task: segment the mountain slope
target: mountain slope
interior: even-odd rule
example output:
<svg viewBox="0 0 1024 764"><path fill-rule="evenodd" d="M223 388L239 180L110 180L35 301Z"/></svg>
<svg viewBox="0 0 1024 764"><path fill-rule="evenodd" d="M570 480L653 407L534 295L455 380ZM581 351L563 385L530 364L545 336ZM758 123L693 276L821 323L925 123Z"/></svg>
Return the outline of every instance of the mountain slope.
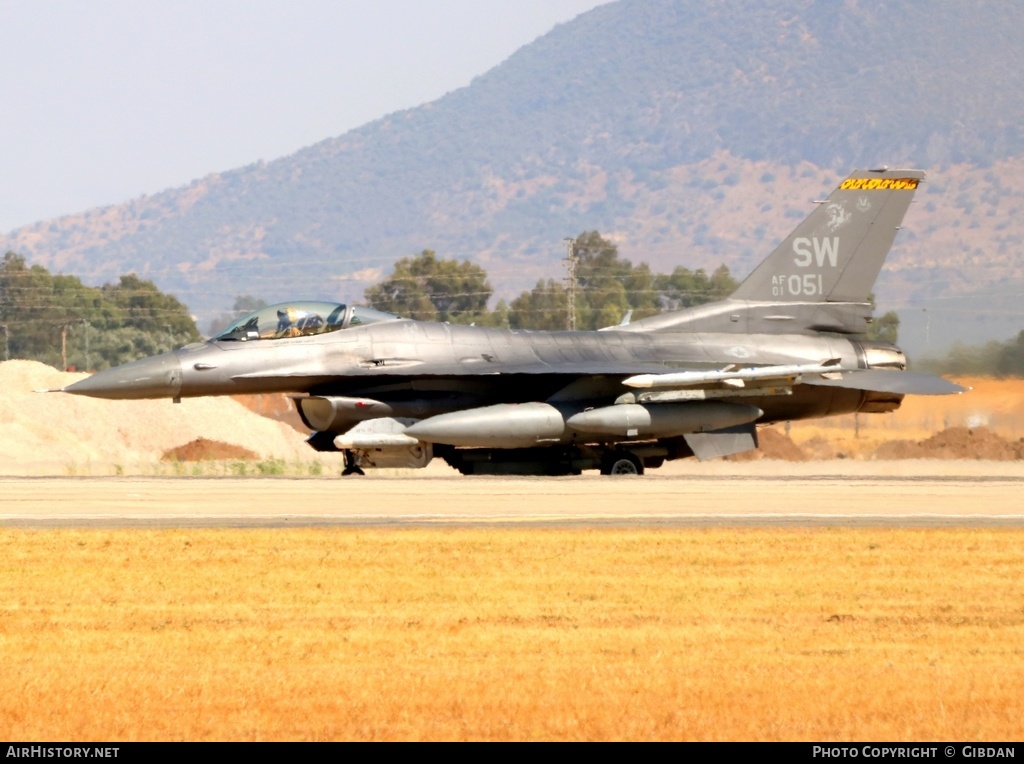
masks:
<svg viewBox="0 0 1024 764"><path fill-rule="evenodd" d="M562 25L463 88L431 104L398 113L275 161L208 176L182 188L20 229L0 243L46 266L102 282L131 269L176 293L201 315L223 308L244 291L273 300L297 294L355 299L398 258L429 247L446 257L469 257L485 265L498 289L508 294L558 272L562 238L589 228L614 235L624 255L666 270L677 264L711 267L723 261L741 276L850 168L883 163L924 167L940 192L912 210L879 295L897 306L935 298L933 286L962 292L1019 275L1020 208L1018 157L1024 155L1024 34L1024 5L1001 0L970 4L949 0L918 4L874 1L752 3L619 0ZM962 239L948 229L961 210L965 229L982 222Z"/></svg>

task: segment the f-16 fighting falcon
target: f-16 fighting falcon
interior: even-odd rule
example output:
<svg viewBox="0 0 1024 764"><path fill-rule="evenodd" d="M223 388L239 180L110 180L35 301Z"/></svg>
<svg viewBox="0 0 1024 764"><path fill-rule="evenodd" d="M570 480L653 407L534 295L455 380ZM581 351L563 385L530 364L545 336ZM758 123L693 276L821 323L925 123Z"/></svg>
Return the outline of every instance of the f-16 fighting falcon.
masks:
<svg viewBox="0 0 1024 764"><path fill-rule="evenodd" d="M247 315L210 340L98 373L63 389L66 393L113 399L166 398L277 392L292 394L303 421L313 432L307 443L318 451L344 452L345 475L376 467L423 467L437 456L464 474L566 475L596 468L607 475L640 474L669 460L693 456L702 460L757 448L757 424L860 412L890 412L899 407L905 394L954 394L966 389L932 375L907 371L905 354L892 344L865 339L873 313L868 297L924 172L882 169L851 173L725 300L662 314L598 331L524 331L414 321L362 307L323 302L294 302L267 307Z"/></svg>

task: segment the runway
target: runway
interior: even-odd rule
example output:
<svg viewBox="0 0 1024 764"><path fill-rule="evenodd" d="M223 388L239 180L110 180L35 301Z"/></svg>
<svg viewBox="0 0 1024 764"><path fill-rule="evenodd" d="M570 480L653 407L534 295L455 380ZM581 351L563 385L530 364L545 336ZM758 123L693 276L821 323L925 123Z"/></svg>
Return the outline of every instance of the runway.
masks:
<svg viewBox="0 0 1024 764"><path fill-rule="evenodd" d="M576 477L558 478L524 478L433 476L346 478L170 478L124 477L0 478L0 528L200 528L401 527L815 527L1024 527L1024 477L1016 470L974 470L967 474L853 474L777 474L781 468L739 465L737 469L699 474L648 475L641 478Z"/></svg>

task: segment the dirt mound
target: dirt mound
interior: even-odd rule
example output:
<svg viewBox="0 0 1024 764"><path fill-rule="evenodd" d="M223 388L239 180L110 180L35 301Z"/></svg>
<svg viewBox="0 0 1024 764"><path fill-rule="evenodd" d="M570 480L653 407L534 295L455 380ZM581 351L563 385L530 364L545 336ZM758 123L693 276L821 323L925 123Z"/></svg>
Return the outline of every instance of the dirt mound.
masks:
<svg viewBox="0 0 1024 764"><path fill-rule="evenodd" d="M764 459L790 461L808 461L808 455L788 436L772 428L764 428L758 430L759 449L733 455L725 458L732 461L750 461Z"/></svg>
<svg viewBox="0 0 1024 764"><path fill-rule="evenodd" d="M304 425L292 401L288 395L279 393L269 393L265 394L237 395L231 397L255 413L267 418L282 422L290 426L305 436L310 433L310 429Z"/></svg>
<svg viewBox="0 0 1024 764"><path fill-rule="evenodd" d="M304 442L302 435L287 425L259 416L231 398L184 399L179 405L167 400L110 401L58 393L36 394L35 389L59 389L87 376L83 374L62 372L41 363L19 360L0 363L0 475L88 474L132 474L150 469L168 450L201 438L228 443L244 444L262 459L278 459L297 462L320 458Z"/></svg>
<svg viewBox="0 0 1024 764"><path fill-rule="evenodd" d="M816 435L802 444L801 448L810 460L828 460L840 458L846 458L846 454L836 448L834 444L824 437L820 435Z"/></svg>
<svg viewBox="0 0 1024 764"><path fill-rule="evenodd" d="M919 441L903 440L894 440L883 444L877 448L872 456L874 460L924 459L971 459L1001 461L1012 461L1024 459L1024 438L1013 441L1008 440L986 428L951 427L944 430L924 440Z"/></svg>
<svg viewBox="0 0 1024 764"><path fill-rule="evenodd" d="M235 459L236 460L255 460L259 458L257 454L243 447L221 441L211 440L201 437L184 445L166 450L162 456L162 460L167 461L193 462L198 461Z"/></svg>

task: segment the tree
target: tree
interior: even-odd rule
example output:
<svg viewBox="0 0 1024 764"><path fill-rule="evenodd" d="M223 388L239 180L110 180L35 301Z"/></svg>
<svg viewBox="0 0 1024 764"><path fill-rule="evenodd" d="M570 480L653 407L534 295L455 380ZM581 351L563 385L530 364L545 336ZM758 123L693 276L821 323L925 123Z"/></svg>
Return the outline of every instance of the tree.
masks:
<svg viewBox="0 0 1024 764"><path fill-rule="evenodd" d="M389 279L366 290L365 296L370 305L377 309L418 320L437 321L468 324L480 321L487 316L487 304L493 291L487 279L486 271L478 265L465 261L439 259L433 250L423 250L419 255L398 261Z"/></svg>
<svg viewBox="0 0 1024 764"><path fill-rule="evenodd" d="M1014 376L1019 377L1024 376L1024 329L1015 338L1003 344L996 363L996 373L1000 376Z"/></svg>
<svg viewBox="0 0 1024 764"><path fill-rule="evenodd" d="M267 306L265 300L249 295L237 295L231 312L222 314L211 321L208 330L209 336L214 337L220 334L230 325L243 316Z"/></svg>
<svg viewBox="0 0 1024 764"><path fill-rule="evenodd" d="M516 329L536 329L557 330L566 328L567 304L567 294L564 286L552 279L539 281L532 291L524 292L512 301L509 307L509 327Z"/></svg>
<svg viewBox="0 0 1024 764"><path fill-rule="evenodd" d="M144 281L133 275L122 276L119 284L100 287L85 286L78 277L63 274L53 275L41 265L28 266L21 255L9 251L0 262L0 323L6 326L10 357L42 361L56 367L88 368L97 370L177 347L200 338L186 307L173 297L160 292L151 281Z"/></svg>
<svg viewBox="0 0 1024 764"><path fill-rule="evenodd" d="M445 321L503 328L559 330L567 328L569 293L563 280L541 279L532 290L523 292L509 303L500 300L493 313L487 311L487 302L493 292L484 269L469 262L439 259L432 250L423 250L419 255L398 260L388 280L367 289L364 297L372 307L416 320ZM667 310L673 310L727 297L738 285L723 264L709 276L701 269L694 272L678 267L671 275L655 274L645 262L634 267L631 261L620 256L616 244L596 231L585 231L573 240L573 252L576 262L576 326L580 329L596 329L619 324L630 310L634 321Z"/></svg>
<svg viewBox="0 0 1024 764"><path fill-rule="evenodd" d="M725 299L737 288L738 284L725 265L720 265L709 277L703 268L693 271L681 266L676 267L669 276L657 276L656 283L659 304L663 310L676 310L719 300Z"/></svg>
<svg viewBox="0 0 1024 764"><path fill-rule="evenodd" d="M505 329L511 328L511 309L506 300L500 299L497 304L494 311L484 314L477 323L482 326Z"/></svg>
<svg viewBox="0 0 1024 764"><path fill-rule="evenodd" d="M573 254L577 262L576 268L578 291L576 299L576 326L580 329L594 329L618 323L631 307L626 284L633 269L631 262L619 257L616 243L602 237L596 230L581 233L573 242Z"/></svg>
<svg viewBox="0 0 1024 764"><path fill-rule="evenodd" d="M596 230L582 233L572 241L572 254L576 261L576 290L574 299L577 329L594 329L619 323L629 310L647 302L650 314L657 312L653 298L653 277L645 263L635 270L631 262L620 257L615 243L602 237ZM542 329L566 329L568 321L568 292L565 286L553 279L539 281L533 290L523 293L511 303L510 325L517 328Z"/></svg>
<svg viewBox="0 0 1024 764"><path fill-rule="evenodd" d="M1004 347L1003 343L993 340L981 345L969 345L959 342L955 342L949 351L945 359L941 362L945 373L960 375L990 375L994 374Z"/></svg>
<svg viewBox="0 0 1024 764"><path fill-rule="evenodd" d="M104 298L122 310L123 316L123 325L139 329L145 332L156 333L163 331L174 336L182 336L186 342L199 340L200 336L186 307L174 297L160 291L152 281L140 279L136 274L121 275L118 285L105 284L101 289Z"/></svg>
<svg viewBox="0 0 1024 764"><path fill-rule="evenodd" d="M620 257L615 243L603 237L596 231L582 232L573 242L573 254L577 261L576 324L578 329L595 329L618 324L630 310L634 321L667 310L673 310L727 297L738 286L726 266L720 266L710 277L701 269L695 272L679 267L670 275L654 274L646 263L634 266L630 260ZM564 329L567 324L567 292L564 286L550 279L539 283L532 291L523 293L512 302L510 325L518 328L547 329Z"/></svg>
<svg viewBox="0 0 1024 764"><path fill-rule="evenodd" d="M877 340L895 344L897 342L899 325L900 321L898 314L894 311L889 311L876 319L869 327L867 334L867 338L873 340Z"/></svg>
<svg viewBox="0 0 1024 764"><path fill-rule="evenodd" d="M896 344L898 337L898 329L900 321L898 314L894 311L889 311L877 318L870 324L866 333L867 339L887 342ZM868 299L871 306L872 312L876 309L876 301L874 293L870 293Z"/></svg>

